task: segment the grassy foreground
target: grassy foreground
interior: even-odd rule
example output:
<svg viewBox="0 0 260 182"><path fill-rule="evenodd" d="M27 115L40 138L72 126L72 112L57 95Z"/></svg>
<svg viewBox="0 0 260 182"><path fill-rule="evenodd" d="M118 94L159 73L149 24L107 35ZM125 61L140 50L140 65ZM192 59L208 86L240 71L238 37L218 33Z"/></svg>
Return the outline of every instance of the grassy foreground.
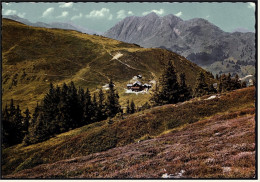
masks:
<svg viewBox="0 0 260 182"><path fill-rule="evenodd" d="M253 114L255 106L255 87L250 87L218 95L216 99L206 100L209 96L193 99L193 100L175 105L168 105L157 107L122 118L118 118L108 121L104 121L85 126L56 136L47 141L37 144L25 147L21 145L17 145L3 150L2 155L2 174L4 177L9 174L14 174L25 169L29 169L41 164L53 163L61 160L85 156L94 153L105 151L112 148L124 146L137 141L155 137L165 133L175 131L193 123L207 119L216 115L223 115L228 117L224 119L233 118L247 114ZM191 140L196 135L190 135ZM241 145L240 141L234 141L236 143ZM250 126L253 127L253 118ZM204 127L202 124L201 129L205 129ZM213 152L218 150L214 148ZM230 114L234 112L236 114Z"/></svg>
<svg viewBox="0 0 260 182"><path fill-rule="evenodd" d="M68 159L49 164L40 165L30 169L23 170L15 174L7 176L9 178L255 178L255 136L254 129L255 125L254 114L254 109L243 109L238 112L232 112L228 114L213 116L208 119L184 126L161 136L124 146L111 149L107 151Z"/></svg>

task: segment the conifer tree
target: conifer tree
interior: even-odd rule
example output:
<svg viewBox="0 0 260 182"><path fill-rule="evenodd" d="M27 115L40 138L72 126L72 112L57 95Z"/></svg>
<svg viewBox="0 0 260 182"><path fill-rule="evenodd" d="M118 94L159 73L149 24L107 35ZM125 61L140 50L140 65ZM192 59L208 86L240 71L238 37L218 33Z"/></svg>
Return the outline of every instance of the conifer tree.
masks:
<svg viewBox="0 0 260 182"><path fill-rule="evenodd" d="M104 94L102 90L102 88L99 89L98 98L99 98L98 101L98 121L105 120L107 117L105 111L105 104L104 100L105 100Z"/></svg>
<svg viewBox="0 0 260 182"><path fill-rule="evenodd" d="M219 76L220 75L216 74L216 80L219 80Z"/></svg>
<svg viewBox="0 0 260 182"><path fill-rule="evenodd" d="M96 94L94 93L92 101L92 105L91 110L92 108L91 117L91 122L96 122L98 119L98 105L96 97Z"/></svg>
<svg viewBox="0 0 260 182"><path fill-rule="evenodd" d="M10 104L9 110L7 106L6 107L3 112L2 118L3 126L3 145L5 146L9 146L20 143L23 139L24 135L23 130L23 123L22 125L23 118L19 105L15 108L14 103L12 98Z"/></svg>
<svg viewBox="0 0 260 182"><path fill-rule="evenodd" d="M10 117L13 117L15 115L16 111L14 104L13 98L12 100L11 98L9 110Z"/></svg>
<svg viewBox="0 0 260 182"><path fill-rule="evenodd" d="M58 129L58 125L56 120L56 116L58 113L58 105L60 101L60 99L59 94L57 94L55 89L52 83L50 83L50 86L49 91L45 96L43 100L42 108L42 112L44 115L45 120L46 118L47 125L47 129L48 129L50 133L56 133Z"/></svg>
<svg viewBox="0 0 260 182"><path fill-rule="evenodd" d="M80 103L79 98L77 92L77 90L72 80L69 86L68 93L68 98L69 112L68 114L70 118L71 122L69 125L71 128L75 128L79 126L80 124L81 117L80 114L81 114L80 109Z"/></svg>
<svg viewBox="0 0 260 182"><path fill-rule="evenodd" d="M121 105L120 107L119 100L119 96L117 92L115 91L113 82L111 81L113 80L110 80L109 85L109 90L107 92L106 108L106 112L108 117L113 117L118 113L122 112Z"/></svg>
<svg viewBox="0 0 260 182"><path fill-rule="evenodd" d="M34 124L30 129L29 131L29 135L28 139L26 136L25 140L26 144L32 144L36 143L41 142L49 138L49 133L47 129L47 123L45 122L46 120L42 112L40 112Z"/></svg>
<svg viewBox="0 0 260 182"><path fill-rule="evenodd" d="M17 105L15 115L12 121L13 123L12 132L13 134L14 144L21 143L24 137L23 126L23 117L21 113L20 107L21 106Z"/></svg>
<svg viewBox="0 0 260 182"><path fill-rule="evenodd" d="M184 73L181 73L180 76L180 84L179 97L179 101L182 102L188 100L192 97L191 94L191 90L186 84L186 78Z"/></svg>
<svg viewBox="0 0 260 182"><path fill-rule="evenodd" d="M60 97L60 101L58 105L58 115L56 115L57 126L58 130L57 132L62 132L66 131L70 128L71 122L69 114L70 112L70 107L68 98L68 94L69 90L68 86L64 83L61 90Z"/></svg>
<svg viewBox="0 0 260 182"><path fill-rule="evenodd" d="M33 125L35 123L38 116L40 112L40 107L38 103L37 101L37 103L33 113L31 122L32 122Z"/></svg>
<svg viewBox="0 0 260 182"><path fill-rule="evenodd" d="M127 104L126 113L129 114L131 113L130 107L130 103L128 99L127 101Z"/></svg>
<svg viewBox="0 0 260 182"><path fill-rule="evenodd" d="M217 91L212 84L209 84L209 92L208 90L209 94L213 94L217 93Z"/></svg>
<svg viewBox="0 0 260 182"><path fill-rule="evenodd" d="M241 87L241 80L240 82L238 74L236 74L234 79L233 80L233 89L240 89Z"/></svg>
<svg viewBox="0 0 260 182"><path fill-rule="evenodd" d="M92 112L92 108L91 108L92 106L91 97L88 87L87 90L85 94L85 98L84 109L83 120L84 124L90 124L91 122Z"/></svg>
<svg viewBox="0 0 260 182"><path fill-rule="evenodd" d="M232 90L232 86L231 75L229 72L226 78L226 86L225 90L228 91Z"/></svg>
<svg viewBox="0 0 260 182"><path fill-rule="evenodd" d="M84 110L85 98L85 93L83 89L81 88L80 87L78 91L79 103L79 114L80 118L79 122L79 126L82 126L84 124L83 121L84 117L83 119Z"/></svg>
<svg viewBox="0 0 260 182"><path fill-rule="evenodd" d="M28 134L29 122L31 118L30 113L28 108L27 108L24 113L25 115L24 119L23 120L23 128L25 135Z"/></svg>
<svg viewBox="0 0 260 182"><path fill-rule="evenodd" d="M208 94L209 90L208 85L205 80L205 75L201 72L200 72L197 79L194 91L194 96L196 97L200 97L204 95Z"/></svg>
<svg viewBox="0 0 260 182"><path fill-rule="evenodd" d="M131 101L130 110L131 115L132 114L136 112L136 110L135 105L133 100Z"/></svg>
<svg viewBox="0 0 260 182"><path fill-rule="evenodd" d="M3 141L2 139L3 143L3 147L7 147L10 146L11 141L10 140L12 132L11 124L10 119L10 114L8 110L9 110L7 104L6 104L5 108L3 110L1 118L2 118L2 125Z"/></svg>
<svg viewBox="0 0 260 182"><path fill-rule="evenodd" d="M245 82L244 80L241 84L241 88L246 88L247 86L246 80Z"/></svg>
<svg viewBox="0 0 260 182"><path fill-rule="evenodd" d="M162 104L170 104L177 103L179 98L179 90L180 88L177 79L176 73L171 61L169 61L162 75L160 83L161 87L161 89L159 89L159 99Z"/></svg>

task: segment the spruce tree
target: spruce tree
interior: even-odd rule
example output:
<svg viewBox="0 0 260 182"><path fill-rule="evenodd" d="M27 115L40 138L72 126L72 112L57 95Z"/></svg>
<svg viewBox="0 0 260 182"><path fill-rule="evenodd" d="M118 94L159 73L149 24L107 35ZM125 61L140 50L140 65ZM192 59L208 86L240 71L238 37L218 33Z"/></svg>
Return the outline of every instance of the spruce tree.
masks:
<svg viewBox="0 0 260 182"><path fill-rule="evenodd" d="M232 90L232 86L231 75L229 72L226 79L226 89L224 90L228 91Z"/></svg>
<svg viewBox="0 0 260 182"><path fill-rule="evenodd" d="M220 75L216 74L216 80L219 80L219 76Z"/></svg>
<svg viewBox="0 0 260 182"><path fill-rule="evenodd" d="M200 72L198 75L194 91L194 96L196 97L200 97L209 93L209 90L208 85L205 80L205 74L204 76L203 72Z"/></svg>
<svg viewBox="0 0 260 182"><path fill-rule="evenodd" d="M132 114L136 112L136 110L135 105L133 100L131 101L130 110L131 115Z"/></svg>
<svg viewBox="0 0 260 182"><path fill-rule="evenodd" d="M126 113L129 114L131 113L130 104L129 100L127 100L127 104Z"/></svg>
<svg viewBox="0 0 260 182"><path fill-rule="evenodd" d="M35 122L31 128L30 127L29 133L29 137L27 138L26 136L25 141L28 144L33 144L41 142L49 138L49 133L47 129L47 125L46 120L42 112L40 112Z"/></svg>
<svg viewBox="0 0 260 182"><path fill-rule="evenodd" d="M10 115L9 110L7 104L6 105L2 112L2 130L3 136L2 134L3 138L3 144L2 142L3 147L7 147L10 146L11 142L10 138L11 138L12 131L10 119Z"/></svg>
<svg viewBox="0 0 260 182"><path fill-rule="evenodd" d="M191 89L186 85L186 78L184 73L181 73L180 76L180 82L179 97L179 101L182 102L188 100L192 97L191 93Z"/></svg>
<svg viewBox="0 0 260 182"><path fill-rule="evenodd" d="M91 105L92 104L91 110L92 108L91 117L91 122L96 122L98 119L98 105L96 97L96 94L94 93L92 101Z"/></svg>
<svg viewBox="0 0 260 182"><path fill-rule="evenodd" d="M92 114L92 110L91 106L92 107L91 97L88 87L87 90L85 94L85 98L84 109L83 120L84 124L89 124L93 121L91 121Z"/></svg>
<svg viewBox="0 0 260 182"><path fill-rule="evenodd" d="M227 87L227 78L226 74L222 74L220 78L221 85L222 87L221 88L221 92L225 92Z"/></svg>
<svg viewBox="0 0 260 182"><path fill-rule="evenodd" d="M169 61L161 77L161 79L160 83L161 89L159 89L159 102L161 102L161 104L173 104L178 102L179 96L179 90L180 88L177 79L176 73L171 61Z"/></svg>
<svg viewBox="0 0 260 182"><path fill-rule="evenodd" d="M75 128L79 126L80 124L81 117L80 114L81 114L80 109L80 101L77 92L77 90L72 80L69 86L68 93L68 98L69 112L68 114L70 118L71 122L70 124L69 124L71 128Z"/></svg>
<svg viewBox="0 0 260 182"><path fill-rule="evenodd" d="M208 90L209 94L213 94L217 93L217 91L211 83L209 86L209 92Z"/></svg>
<svg viewBox="0 0 260 182"><path fill-rule="evenodd" d="M14 144L21 143L24 137L23 128L23 117L21 113L20 106L18 105L17 104L15 116L12 122L13 122L13 126L12 130L14 137L13 135L14 140Z"/></svg>
<svg viewBox="0 0 260 182"><path fill-rule="evenodd" d="M28 134L29 124L29 122L31 118L30 113L28 108L27 108L24 113L25 115L24 119L23 120L23 128L25 135Z"/></svg>
<svg viewBox="0 0 260 182"><path fill-rule="evenodd" d="M233 82L233 89L240 89L241 87L241 80L240 82L238 74L236 74L234 79L232 80Z"/></svg>
<svg viewBox="0 0 260 182"><path fill-rule="evenodd" d="M13 117L15 115L16 111L14 104L13 98L12 100L11 98L9 110L10 117Z"/></svg>
<svg viewBox="0 0 260 182"><path fill-rule="evenodd" d="M84 89L80 88L79 88L78 92L79 102L79 114L80 118L79 122L79 126L82 126L84 124L83 121L84 117L83 119L84 110L85 98L85 94Z"/></svg>
<svg viewBox="0 0 260 182"><path fill-rule="evenodd" d="M107 117L105 111L105 104L104 100L105 100L104 94L102 90L102 88L99 89L98 98L98 121L105 120Z"/></svg>
<svg viewBox="0 0 260 182"><path fill-rule="evenodd" d="M70 116L69 117L70 112L70 108L68 94L69 90L68 86L64 83L61 90L60 97L60 101L58 105L58 114L55 119L58 126L57 127L59 131L56 132L63 132L68 130L71 126L71 121L72 123Z"/></svg>
<svg viewBox="0 0 260 182"><path fill-rule="evenodd" d="M59 94L56 93L56 89L54 87L52 83L50 83L50 86L49 91L45 96L43 100L42 108L42 112L47 123L47 129L48 129L50 133L57 133L59 129L58 130L58 125L56 120L56 116L58 113L58 105L60 101L60 99Z"/></svg>
<svg viewBox="0 0 260 182"><path fill-rule="evenodd" d="M106 109L107 116L112 118L113 117L118 113L122 112L121 105L120 107L119 100L119 96L117 92L115 91L113 82L111 81L113 80L110 80L109 85L109 90L107 92Z"/></svg>

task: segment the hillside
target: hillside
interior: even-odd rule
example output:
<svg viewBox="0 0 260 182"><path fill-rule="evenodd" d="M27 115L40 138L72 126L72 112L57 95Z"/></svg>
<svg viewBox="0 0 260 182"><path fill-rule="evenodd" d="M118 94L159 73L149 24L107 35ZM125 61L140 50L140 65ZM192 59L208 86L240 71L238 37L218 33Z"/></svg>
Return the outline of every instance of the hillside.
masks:
<svg viewBox="0 0 260 182"><path fill-rule="evenodd" d="M96 32L83 27L79 26L76 25L71 22L63 23L65 22L55 22L49 23L39 22L33 23L26 19L20 17L16 15L3 15L3 18L13 20L22 23L26 25L37 27L50 28L56 28L60 29L75 30L83 33L92 34L100 34L100 32L98 33Z"/></svg>
<svg viewBox="0 0 260 182"><path fill-rule="evenodd" d="M154 82L158 79L164 67L168 60L172 60L178 74L185 73L187 80L187 84L193 87L198 73L202 70L206 75L207 81L212 83L215 81L210 78L208 73L178 54L162 49L145 49L133 44L129 44L104 37L80 33L76 31L55 29L51 29L28 26L8 19L3 19L2 24L2 58L3 62L2 81L3 93L2 104L5 105L13 97L15 104L19 104L23 110L28 106L30 110L35 107L37 102L41 100L48 89L50 82L56 85L60 85L65 82L73 81L77 87L88 88L93 92L108 83L109 79L113 79L120 97L120 101L123 106L126 104L127 99L133 99L138 106L146 102L150 97L150 93L137 95L125 93L126 84L130 82L135 75L141 74L143 77L141 81L144 83Z"/></svg>
<svg viewBox="0 0 260 182"><path fill-rule="evenodd" d="M154 13L151 13L142 17L131 16L127 17L121 21L104 33L104 36L129 43L135 43L145 47L158 47L170 50L183 56L214 74L229 73L227 72L238 73L240 77L255 73L255 33L249 32L246 33L236 32L231 33L222 31L220 28L206 20L201 18L197 18L185 21L178 17L173 15L169 15L162 17L160 17Z"/></svg>
<svg viewBox="0 0 260 182"><path fill-rule="evenodd" d="M166 173L178 176L188 178L253 178L255 174L255 124L254 116L255 104L255 87L250 87L226 93L219 94L214 98L206 96L175 105L168 105L157 107L130 115L108 121L104 121L85 126L56 136L47 141L25 147L18 145L4 149L2 153L2 174L4 178L66 178L70 177L91 178L156 178L167 177Z"/></svg>

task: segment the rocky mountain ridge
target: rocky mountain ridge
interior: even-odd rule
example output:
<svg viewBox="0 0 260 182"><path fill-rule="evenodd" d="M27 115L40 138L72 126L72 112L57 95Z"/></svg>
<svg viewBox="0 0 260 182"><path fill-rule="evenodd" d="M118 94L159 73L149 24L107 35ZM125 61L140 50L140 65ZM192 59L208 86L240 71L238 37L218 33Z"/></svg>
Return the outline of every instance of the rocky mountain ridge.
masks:
<svg viewBox="0 0 260 182"><path fill-rule="evenodd" d="M244 76L255 73L255 34L251 32L242 33L240 32L225 32L215 25L206 20L201 18L197 18L185 21L178 17L173 15L168 15L160 18L156 13L151 13L142 17L131 16L127 17L118 23L113 27L104 33L104 36L125 42L138 44L144 47L157 47L167 49L183 56L214 74L228 73L229 72L234 73L239 73L240 76Z"/></svg>

